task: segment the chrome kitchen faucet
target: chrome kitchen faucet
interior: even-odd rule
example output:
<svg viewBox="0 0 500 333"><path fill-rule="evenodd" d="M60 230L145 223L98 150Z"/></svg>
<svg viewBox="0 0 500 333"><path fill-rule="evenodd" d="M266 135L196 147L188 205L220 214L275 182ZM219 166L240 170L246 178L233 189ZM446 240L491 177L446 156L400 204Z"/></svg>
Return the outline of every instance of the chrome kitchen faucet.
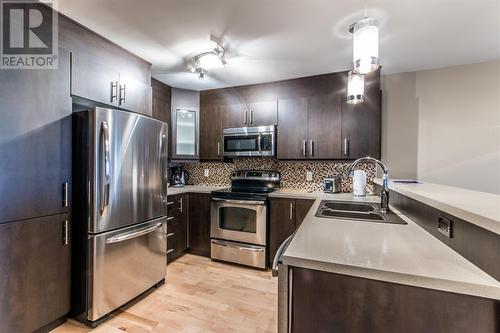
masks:
<svg viewBox="0 0 500 333"><path fill-rule="evenodd" d="M368 156L367 157L363 157L356 160L351 164L349 166L346 172L347 177L352 177L355 168L359 163L366 162L371 162L381 167L383 171L383 180L381 194L380 193L381 199L381 212L386 213L389 208L389 201L388 178L388 169L386 165L379 160Z"/></svg>

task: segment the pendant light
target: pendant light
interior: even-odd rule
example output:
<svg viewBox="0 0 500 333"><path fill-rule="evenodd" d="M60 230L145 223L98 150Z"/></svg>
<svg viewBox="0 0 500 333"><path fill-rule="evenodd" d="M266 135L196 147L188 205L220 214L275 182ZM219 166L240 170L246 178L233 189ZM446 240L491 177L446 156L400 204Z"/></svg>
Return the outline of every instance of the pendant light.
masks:
<svg viewBox="0 0 500 333"><path fill-rule="evenodd" d="M350 27L350 30L353 34L353 63L355 72L361 74L366 74L378 69L379 67L379 33L378 20L371 18L365 16L365 18L357 22Z"/></svg>
<svg viewBox="0 0 500 333"><path fill-rule="evenodd" d="M364 96L364 75L362 74L356 73L352 71L349 71L348 75L347 98L347 104L357 104L365 102L363 98Z"/></svg>

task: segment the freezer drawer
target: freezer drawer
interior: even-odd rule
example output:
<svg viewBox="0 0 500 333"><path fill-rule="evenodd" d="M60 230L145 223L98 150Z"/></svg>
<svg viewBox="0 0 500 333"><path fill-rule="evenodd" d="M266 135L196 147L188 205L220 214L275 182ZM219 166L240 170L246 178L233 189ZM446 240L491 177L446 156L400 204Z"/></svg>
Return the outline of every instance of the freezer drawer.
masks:
<svg viewBox="0 0 500 333"><path fill-rule="evenodd" d="M87 313L87 320L95 321L144 292L165 278L166 272L165 258L167 249L166 236L161 232L167 218L160 218L151 221L109 232L89 237L89 283L87 295L88 308Z"/></svg>

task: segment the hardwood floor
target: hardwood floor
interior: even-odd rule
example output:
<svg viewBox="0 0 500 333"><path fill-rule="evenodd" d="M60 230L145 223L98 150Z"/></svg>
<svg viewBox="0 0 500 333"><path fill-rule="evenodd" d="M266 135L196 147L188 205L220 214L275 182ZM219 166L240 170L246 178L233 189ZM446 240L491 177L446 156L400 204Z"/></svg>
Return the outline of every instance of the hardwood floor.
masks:
<svg viewBox="0 0 500 333"><path fill-rule="evenodd" d="M191 255L185 255L168 266L167 283L155 291L129 307L120 309L111 314L112 318L93 330L73 321L68 322L52 331L54 333L109 332L113 333L176 332L230 333L228 332L253 333L276 332L277 288L277 279L271 277L270 271L263 271L212 261L208 258Z"/></svg>

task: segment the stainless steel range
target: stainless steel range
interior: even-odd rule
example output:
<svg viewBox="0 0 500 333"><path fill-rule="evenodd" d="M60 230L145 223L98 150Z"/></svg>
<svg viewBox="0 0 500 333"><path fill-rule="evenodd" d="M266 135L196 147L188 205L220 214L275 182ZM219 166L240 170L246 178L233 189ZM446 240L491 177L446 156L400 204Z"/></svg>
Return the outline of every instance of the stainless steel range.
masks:
<svg viewBox="0 0 500 333"><path fill-rule="evenodd" d="M275 171L248 170L234 172L231 176L231 188L216 191L212 191L211 214L211 258L266 269L267 249L267 210L268 202L267 197L269 193L278 189L280 185L280 173Z"/></svg>

